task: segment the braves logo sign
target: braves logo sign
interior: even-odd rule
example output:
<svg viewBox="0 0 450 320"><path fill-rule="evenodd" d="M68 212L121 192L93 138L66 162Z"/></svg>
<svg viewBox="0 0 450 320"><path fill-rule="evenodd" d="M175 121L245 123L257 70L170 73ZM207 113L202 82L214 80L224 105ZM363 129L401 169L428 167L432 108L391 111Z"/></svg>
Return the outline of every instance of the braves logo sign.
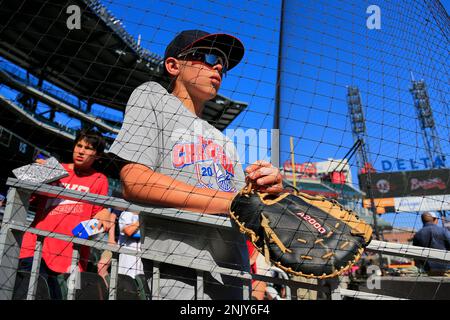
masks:
<svg viewBox="0 0 450 320"><path fill-rule="evenodd" d="M422 188L425 190L436 188L441 190L445 190L447 186L446 185L439 177L435 177L437 178L432 178L424 180L420 180L415 178L411 179L411 190L416 190Z"/></svg>

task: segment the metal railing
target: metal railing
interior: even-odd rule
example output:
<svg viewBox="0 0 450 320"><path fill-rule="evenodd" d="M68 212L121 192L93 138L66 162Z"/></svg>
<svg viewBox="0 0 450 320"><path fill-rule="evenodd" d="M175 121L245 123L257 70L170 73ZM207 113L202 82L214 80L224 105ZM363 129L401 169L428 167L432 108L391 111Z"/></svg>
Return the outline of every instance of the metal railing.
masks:
<svg viewBox="0 0 450 320"><path fill-rule="evenodd" d="M36 299L37 281L40 260L42 255L42 242L45 237L50 237L74 243L74 248L71 267L73 276L69 277L69 281L76 283L80 246L86 246L102 250L108 250L113 253L112 257L109 287L109 299L113 300L117 298L118 264L119 254L136 255L136 251L102 242L78 238L29 227L26 220L29 199L32 193L46 196L85 202L109 208L138 212L142 215L148 215L164 219L178 220L188 223L195 223L223 229L232 228L229 218L210 215L205 215L168 208L147 207L131 203L119 198L110 197L70 190L55 186L28 183L9 178L6 185L10 186L7 198L7 203L0 232L0 300L12 300L15 281L18 267L21 238L24 231L38 235L28 290L27 299ZM159 267L160 263L176 265L196 270L197 276L197 299L203 299L204 277L205 273L212 272L241 279L243 283L242 287L244 299L251 299L251 279L287 286L288 298L295 298L296 294L290 294L300 288L320 292L326 299L342 299L349 296L360 299L397 299L399 298L345 289L340 287L338 278L312 284L292 279L287 280L265 276L217 266L195 263L194 258L182 257L173 257L146 250L138 253L141 258L153 261L152 294L152 299L159 299ZM366 250L374 252L381 252L387 254L439 261L450 261L450 253L446 251L408 246L378 241L373 241ZM76 285L68 285L67 299L75 299Z"/></svg>

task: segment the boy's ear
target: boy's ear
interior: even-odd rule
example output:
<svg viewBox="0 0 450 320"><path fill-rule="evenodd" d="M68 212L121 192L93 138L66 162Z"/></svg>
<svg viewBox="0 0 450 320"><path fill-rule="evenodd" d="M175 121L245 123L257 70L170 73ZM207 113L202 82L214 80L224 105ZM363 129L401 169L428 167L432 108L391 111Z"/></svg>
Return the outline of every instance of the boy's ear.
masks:
<svg viewBox="0 0 450 320"><path fill-rule="evenodd" d="M180 71L180 64L178 60L172 57L170 57L165 60L165 66L167 71L169 75L174 77L178 76L178 75Z"/></svg>
<svg viewBox="0 0 450 320"><path fill-rule="evenodd" d="M98 152L96 151L95 155L93 157L95 161L98 161L100 158L100 156Z"/></svg>

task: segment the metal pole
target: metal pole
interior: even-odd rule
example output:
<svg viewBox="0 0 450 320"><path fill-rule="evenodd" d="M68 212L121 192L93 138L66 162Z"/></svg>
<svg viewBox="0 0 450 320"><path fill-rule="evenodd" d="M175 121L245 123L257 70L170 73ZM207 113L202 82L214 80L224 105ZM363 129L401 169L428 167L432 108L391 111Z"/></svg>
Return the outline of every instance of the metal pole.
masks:
<svg viewBox="0 0 450 320"><path fill-rule="evenodd" d="M381 240L378 228L378 221L377 223L378 216L375 204L372 188L371 171L369 170L371 169L367 170L367 177L366 182L367 192L370 199L373 221L374 231L376 240ZM365 141L361 139L361 143L360 146L361 150L361 154L363 158L363 163L368 163L368 158L366 152L365 145L364 147ZM383 266L382 254L380 253L377 255L379 256L379 260L380 268L384 267Z"/></svg>
<svg viewBox="0 0 450 320"><path fill-rule="evenodd" d="M284 12L284 0L281 0L280 28L279 45L278 52L277 73L276 92L275 101L274 124L274 129L280 129L280 98L281 76L282 56L283 38L283 34Z"/></svg>
<svg viewBox="0 0 450 320"><path fill-rule="evenodd" d="M271 162L274 167L280 168L280 147L279 149L280 141L280 137L279 133L280 121L279 117L280 111L280 91L281 73L282 51L283 24L284 14L284 0L282 0L281 3L280 28L279 44L278 53L277 78L275 99L274 122L271 137Z"/></svg>
<svg viewBox="0 0 450 320"><path fill-rule="evenodd" d="M279 156L280 158L279 145L279 140L280 142L279 135L279 129L272 129L271 132L271 164L277 168L280 168L280 161Z"/></svg>
<svg viewBox="0 0 450 320"><path fill-rule="evenodd" d="M380 240L379 231L378 232L377 213L374 198L372 190L372 185L371 174L370 170L371 169L367 170L367 176L366 183L367 191L371 204L371 209L373 214L374 226L374 230L376 237L377 240ZM361 141L361 154L363 158L364 163L368 163L368 159L365 151L364 144L365 143L363 140L359 140Z"/></svg>
<svg viewBox="0 0 450 320"><path fill-rule="evenodd" d="M291 160L292 172L293 182L294 188L297 188L296 179L296 171L294 151L293 137L290 137L291 156Z"/></svg>

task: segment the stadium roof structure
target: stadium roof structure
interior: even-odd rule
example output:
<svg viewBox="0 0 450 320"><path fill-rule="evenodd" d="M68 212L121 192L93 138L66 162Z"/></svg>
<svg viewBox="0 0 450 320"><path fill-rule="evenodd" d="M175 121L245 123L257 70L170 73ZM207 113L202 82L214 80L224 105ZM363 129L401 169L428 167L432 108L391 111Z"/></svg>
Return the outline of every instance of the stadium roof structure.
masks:
<svg viewBox="0 0 450 320"><path fill-rule="evenodd" d="M0 55L36 76L52 83L90 104L96 103L123 111L133 90L142 83L153 80L167 87L169 80L163 73L163 58L141 47L125 29L119 19L115 18L111 12L97 0L25 0L23 1L3 1L0 10ZM203 118L220 130L225 129L228 125L248 104L234 101L219 94L215 99L207 102ZM67 8L71 5L77 5L82 11L82 28L71 30L67 27Z"/></svg>

